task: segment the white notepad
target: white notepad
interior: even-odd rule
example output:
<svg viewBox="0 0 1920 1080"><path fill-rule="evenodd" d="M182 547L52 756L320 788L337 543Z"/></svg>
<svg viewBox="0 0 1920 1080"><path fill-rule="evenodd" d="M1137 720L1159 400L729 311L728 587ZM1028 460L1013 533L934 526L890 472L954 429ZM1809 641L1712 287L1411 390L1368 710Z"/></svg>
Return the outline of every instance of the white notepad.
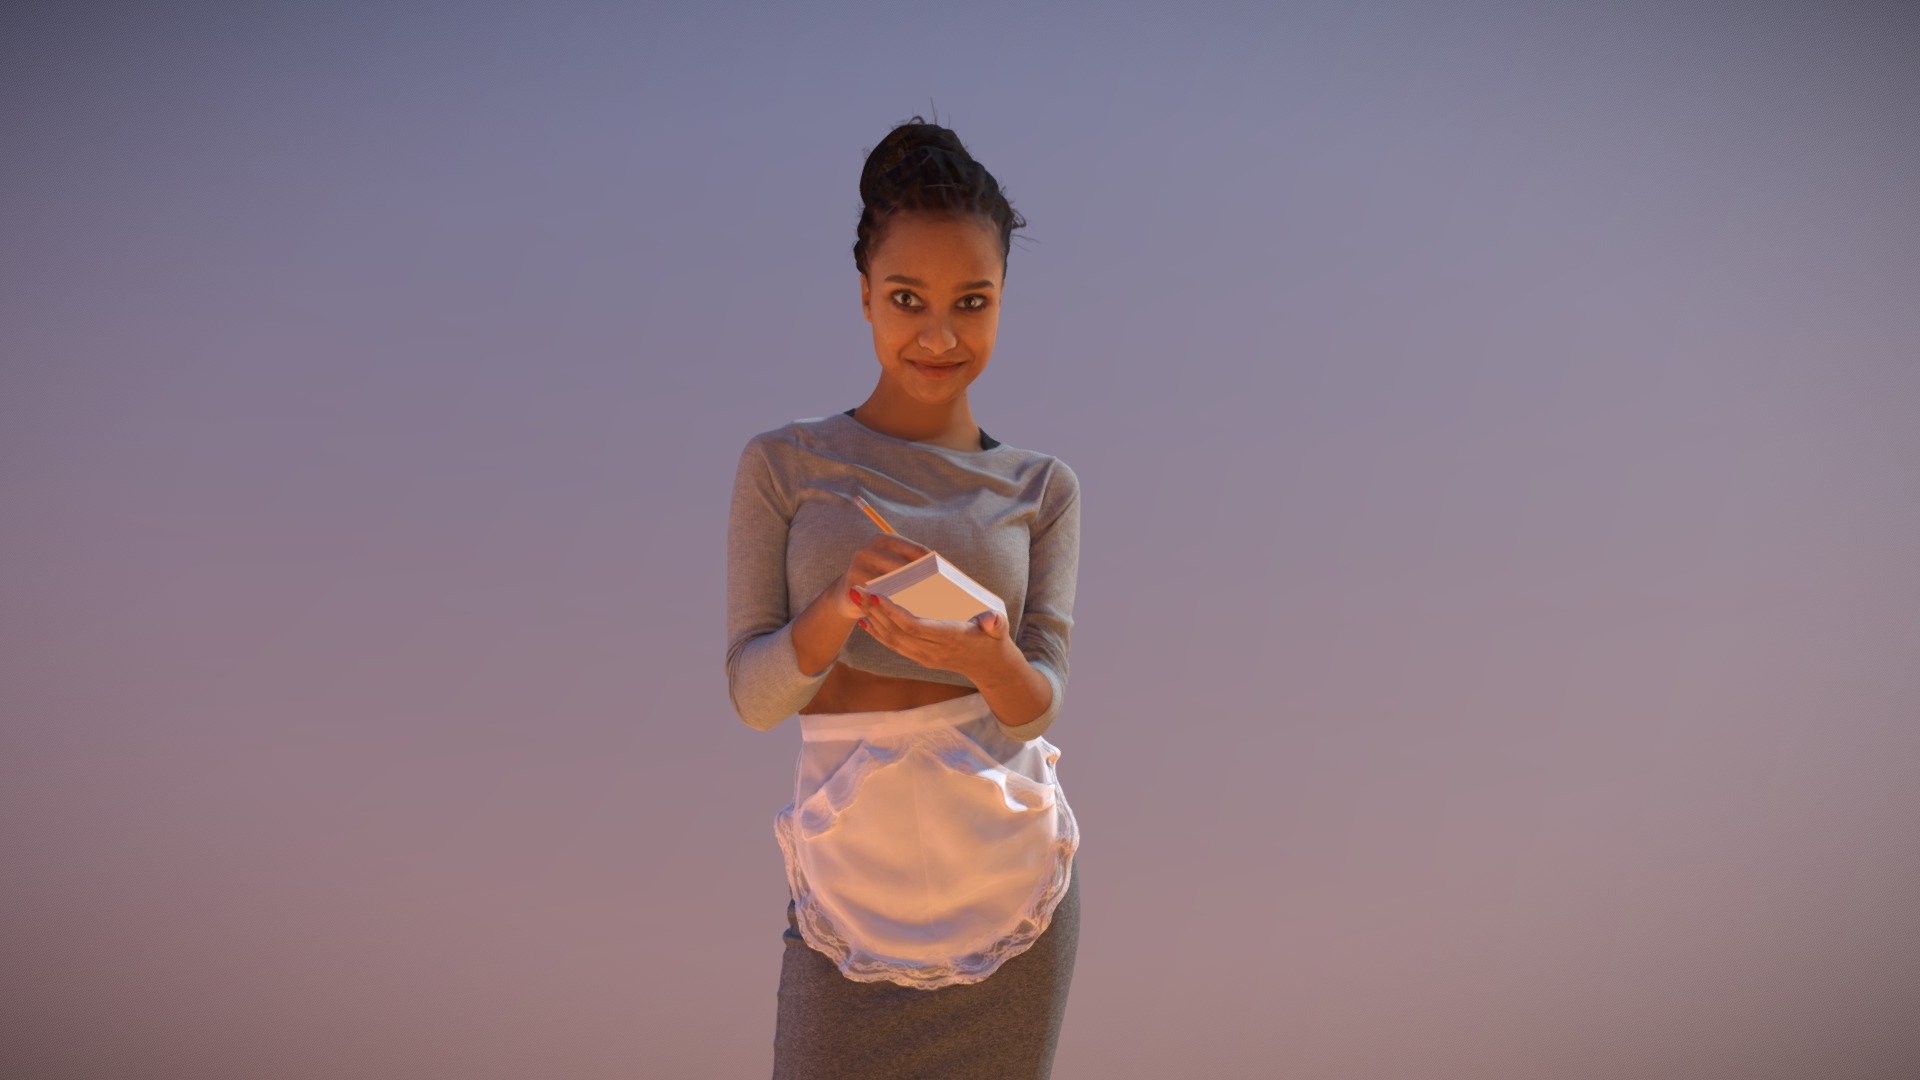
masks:
<svg viewBox="0 0 1920 1080"><path fill-rule="evenodd" d="M987 610L997 612L1003 621L1007 618L1005 602L935 551L921 557L862 585L862 589L887 597L921 619L967 621Z"/></svg>

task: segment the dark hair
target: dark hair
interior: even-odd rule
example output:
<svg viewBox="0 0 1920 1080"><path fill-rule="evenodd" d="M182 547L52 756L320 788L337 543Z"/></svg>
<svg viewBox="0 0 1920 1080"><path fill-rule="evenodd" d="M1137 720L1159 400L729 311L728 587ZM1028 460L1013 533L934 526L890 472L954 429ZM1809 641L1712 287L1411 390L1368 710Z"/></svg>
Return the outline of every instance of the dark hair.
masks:
<svg viewBox="0 0 1920 1080"><path fill-rule="evenodd" d="M1005 278L1012 231L1028 224L1012 207L993 175L971 156L952 129L927 122L918 115L895 127L868 155L859 183L863 204L852 254L862 276L869 273L869 257L884 240L893 213L912 211L954 218L976 216L999 228Z"/></svg>

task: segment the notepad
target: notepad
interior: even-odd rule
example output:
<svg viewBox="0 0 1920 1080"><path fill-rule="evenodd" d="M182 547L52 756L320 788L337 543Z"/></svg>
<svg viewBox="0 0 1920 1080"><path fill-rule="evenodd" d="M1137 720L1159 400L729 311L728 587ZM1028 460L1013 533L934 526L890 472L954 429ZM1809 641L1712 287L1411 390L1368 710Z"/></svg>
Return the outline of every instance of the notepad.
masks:
<svg viewBox="0 0 1920 1080"><path fill-rule="evenodd" d="M1003 621L1007 619L1006 606L1001 598L978 583L936 552L929 553L862 585L863 590L885 596L921 619L966 621L988 610L998 613Z"/></svg>

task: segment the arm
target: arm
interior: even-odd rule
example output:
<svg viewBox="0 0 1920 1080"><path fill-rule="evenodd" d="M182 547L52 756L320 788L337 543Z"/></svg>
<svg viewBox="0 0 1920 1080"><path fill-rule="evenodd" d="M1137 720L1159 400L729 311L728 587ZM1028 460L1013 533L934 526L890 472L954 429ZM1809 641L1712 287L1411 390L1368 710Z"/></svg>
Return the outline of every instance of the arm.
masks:
<svg viewBox="0 0 1920 1080"><path fill-rule="evenodd" d="M1001 651L988 667L964 673L982 695L1006 735L1026 741L1038 736L1047 728L1058 711L1050 705L1057 697L1053 681L1026 659L1011 641L1003 639ZM1020 719L1022 723L1008 724L1008 719Z"/></svg>
<svg viewBox="0 0 1920 1080"><path fill-rule="evenodd" d="M786 572L787 531L791 519L762 447L751 440L740 455L731 499L728 534L727 597L728 646L726 672L731 703L740 720L758 730L769 730L810 702L821 687L854 623L835 608L831 586L789 622Z"/></svg>
<svg viewBox="0 0 1920 1080"><path fill-rule="evenodd" d="M970 675L1008 736L1027 741L1043 735L1060 713L1068 675L1068 651L1077 580L1080 520L1080 493L1077 475L1062 461L1056 461L1030 541L1029 582L1017 638L1008 644L992 666ZM1019 717L1017 725L1004 722Z"/></svg>

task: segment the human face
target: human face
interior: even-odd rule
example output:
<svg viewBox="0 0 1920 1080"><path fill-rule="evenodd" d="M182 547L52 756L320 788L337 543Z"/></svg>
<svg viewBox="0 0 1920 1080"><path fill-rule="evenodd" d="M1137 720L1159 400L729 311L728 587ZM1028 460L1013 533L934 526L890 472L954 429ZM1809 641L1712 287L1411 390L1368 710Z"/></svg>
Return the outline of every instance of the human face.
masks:
<svg viewBox="0 0 1920 1080"><path fill-rule="evenodd" d="M863 313L871 324L876 352L883 370L882 378L907 396L929 404L953 402L985 370L993 349L999 321L1003 269L997 229L979 218L945 219L907 212L895 215L878 250L870 254L868 274L860 277ZM955 365L938 369L931 364Z"/></svg>

